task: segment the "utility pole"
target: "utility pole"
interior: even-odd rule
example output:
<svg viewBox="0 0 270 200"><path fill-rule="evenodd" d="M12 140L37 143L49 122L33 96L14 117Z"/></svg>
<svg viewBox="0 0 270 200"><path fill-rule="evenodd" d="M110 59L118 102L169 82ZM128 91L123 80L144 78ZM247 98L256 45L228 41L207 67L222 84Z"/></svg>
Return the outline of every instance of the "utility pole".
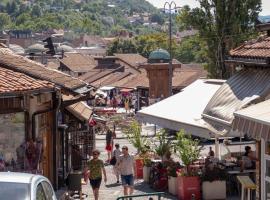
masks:
<svg viewBox="0 0 270 200"><path fill-rule="evenodd" d="M173 1L169 2L165 2L164 7L164 13L166 13L166 11L169 11L169 51L170 55L169 68L169 96L173 95L172 94L172 79L173 75L172 62L172 15L171 17L172 11L176 11L177 7L176 8L176 3Z"/></svg>

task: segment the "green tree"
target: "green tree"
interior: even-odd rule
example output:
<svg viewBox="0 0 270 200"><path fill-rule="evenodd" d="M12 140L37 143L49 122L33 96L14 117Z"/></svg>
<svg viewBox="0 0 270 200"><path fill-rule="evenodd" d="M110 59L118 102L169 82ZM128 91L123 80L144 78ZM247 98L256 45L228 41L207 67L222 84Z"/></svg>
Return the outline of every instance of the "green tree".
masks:
<svg viewBox="0 0 270 200"><path fill-rule="evenodd" d="M153 51L160 48L168 50L168 38L167 34L163 33L156 33L154 34L150 34L137 36L135 39L135 43L137 44L137 49L139 53L145 57L149 57L149 54ZM176 47L176 44L174 40L172 42L172 51L173 53ZM173 54L172 56L174 56L174 52Z"/></svg>
<svg viewBox="0 0 270 200"><path fill-rule="evenodd" d="M181 44L177 45L175 52L175 58L179 60L180 62L187 63L195 62L196 63L203 63L207 62L207 46L204 41L201 40L198 35L194 35L196 36L191 36L183 38L180 43Z"/></svg>
<svg viewBox="0 0 270 200"><path fill-rule="evenodd" d="M228 78L228 73L225 67L225 56L231 48L235 47L253 35L255 22L261 9L261 0L198 0L200 4L200 8L195 8L191 10L187 5L180 12L178 16L178 22L182 28L188 28L192 27L198 30L201 40L205 41L208 47L207 55L208 59L207 69L211 77L216 78Z"/></svg>
<svg viewBox="0 0 270 200"><path fill-rule="evenodd" d="M115 53L137 53L137 48L133 41L129 39L119 39L119 38L113 41L113 42L109 47L107 51L108 56L109 55L113 55Z"/></svg>
<svg viewBox="0 0 270 200"><path fill-rule="evenodd" d="M0 13L0 30L2 30L8 25L11 23L11 20L9 15L5 13Z"/></svg>
<svg viewBox="0 0 270 200"><path fill-rule="evenodd" d="M31 15L33 17L40 17L42 13L41 8L39 5L35 4L32 8Z"/></svg>
<svg viewBox="0 0 270 200"><path fill-rule="evenodd" d="M161 25L163 25L165 20L164 21L164 17L159 13L153 13L155 14L151 15L150 20L152 22L156 22Z"/></svg>

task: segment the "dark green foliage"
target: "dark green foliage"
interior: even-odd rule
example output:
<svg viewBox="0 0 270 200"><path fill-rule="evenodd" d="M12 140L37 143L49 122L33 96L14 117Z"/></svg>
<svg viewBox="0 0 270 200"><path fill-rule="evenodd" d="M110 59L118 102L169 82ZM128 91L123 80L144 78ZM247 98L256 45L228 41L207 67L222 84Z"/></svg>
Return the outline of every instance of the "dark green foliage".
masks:
<svg viewBox="0 0 270 200"><path fill-rule="evenodd" d="M208 49L207 53L208 61L207 68L212 78L227 78L228 74L225 67L225 56L230 49L234 48L244 41L250 38L254 33L254 23L258 16L258 14L261 9L261 0L216 0L212 1L208 0L199 0L200 8L190 9L187 5L183 9L182 8L178 17L178 21L182 28L188 28L193 27L199 31L200 39L206 42Z"/></svg>
<svg viewBox="0 0 270 200"><path fill-rule="evenodd" d="M36 0L29 6L22 1L18 0L2 0L0 3L0 12L7 13L12 20L9 27L13 29L30 29L34 31L40 31L53 28L63 28L71 30L78 33L86 33L104 36L105 35L114 35L118 34L118 31L124 28L131 32L137 31L141 33L145 31L147 32L149 28L144 27L140 24L133 25L131 26L127 18L133 13L135 14L151 13L149 14L157 13L157 9L145 0L114 0L110 1L104 0L82 0L81 3L77 3L73 0ZM1 24L1 28L5 27L7 23ZM162 22L161 17L158 21ZM151 32L152 28L148 31Z"/></svg>
<svg viewBox="0 0 270 200"><path fill-rule="evenodd" d="M179 45L177 46L175 54L175 58L182 62L183 63L189 63L193 62L198 63L205 63L208 61L207 58L207 47L204 41L203 41L196 35L194 36L190 36L190 37L183 38Z"/></svg>

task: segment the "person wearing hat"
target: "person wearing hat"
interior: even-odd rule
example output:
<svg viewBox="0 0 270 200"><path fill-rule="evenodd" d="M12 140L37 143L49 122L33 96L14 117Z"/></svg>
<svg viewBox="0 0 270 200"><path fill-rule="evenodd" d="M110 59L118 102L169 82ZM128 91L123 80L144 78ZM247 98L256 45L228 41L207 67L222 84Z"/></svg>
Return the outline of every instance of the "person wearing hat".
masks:
<svg viewBox="0 0 270 200"><path fill-rule="evenodd" d="M93 190L94 198L96 200L98 200L99 194L99 189L101 184L102 178L102 172L104 177L104 181L106 184L107 180L106 171L104 167L104 162L100 159L99 158L100 153L99 150L93 150L92 156L93 154L93 159L87 162L87 168L85 170L89 176L89 178L90 184Z"/></svg>

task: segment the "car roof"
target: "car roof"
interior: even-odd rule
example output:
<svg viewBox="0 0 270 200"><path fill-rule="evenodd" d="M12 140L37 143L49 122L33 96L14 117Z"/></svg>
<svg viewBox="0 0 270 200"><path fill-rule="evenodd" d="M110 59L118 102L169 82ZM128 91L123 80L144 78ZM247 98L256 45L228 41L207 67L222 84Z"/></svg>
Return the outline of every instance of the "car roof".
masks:
<svg viewBox="0 0 270 200"><path fill-rule="evenodd" d="M42 178L42 176L28 173L9 172L0 172L0 182L8 182L25 183L31 183L33 180L34 179Z"/></svg>

